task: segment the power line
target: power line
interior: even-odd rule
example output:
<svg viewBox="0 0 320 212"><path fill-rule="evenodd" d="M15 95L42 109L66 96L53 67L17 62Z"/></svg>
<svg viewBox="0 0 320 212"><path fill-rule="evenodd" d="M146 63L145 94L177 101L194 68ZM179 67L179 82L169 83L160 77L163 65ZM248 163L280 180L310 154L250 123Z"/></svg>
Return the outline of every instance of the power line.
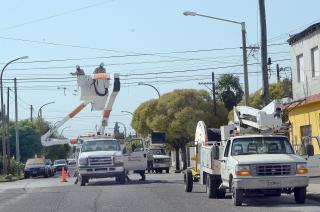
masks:
<svg viewBox="0 0 320 212"><path fill-rule="evenodd" d="M2 28L0 30L1 31L12 29L27 25L32 24L43 21L51 19L62 16L72 13L76 12L90 8L99 6L113 1L115 0L107 0L109 1L104 1L97 3L85 6L86 7L82 7L75 9L66 11L52 15L36 19L29 21L24 22L19 24L14 25Z"/></svg>

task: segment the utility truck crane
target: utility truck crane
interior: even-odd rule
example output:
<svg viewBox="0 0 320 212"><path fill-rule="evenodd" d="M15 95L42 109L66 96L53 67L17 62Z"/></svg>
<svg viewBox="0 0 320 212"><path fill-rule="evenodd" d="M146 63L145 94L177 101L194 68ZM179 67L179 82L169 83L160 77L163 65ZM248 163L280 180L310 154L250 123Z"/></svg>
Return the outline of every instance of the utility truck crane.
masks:
<svg viewBox="0 0 320 212"><path fill-rule="evenodd" d="M97 69L103 71L96 71L91 75L85 75L84 71L78 66L75 75L77 75L77 83L81 91L81 95L80 100L83 102L78 106L65 117L60 121L55 124L52 128L41 137L41 142L43 146L48 146L64 144L68 144L70 141L69 139L51 138L51 137L61 126L74 117L83 109L90 103L93 111L103 111L102 115L102 119L100 124L97 130L97 135L103 135L105 128L108 124L108 120L115 100L117 95L120 90L120 80L118 74L114 74L114 78L113 89L111 95L109 95L110 75L106 73L102 63Z"/></svg>
<svg viewBox="0 0 320 212"><path fill-rule="evenodd" d="M192 157L195 161L195 167L189 169L184 173L185 189L186 192L191 192L193 187L193 182L197 181L207 186L207 193L209 198L224 198L227 192L231 192L234 205L239 206L244 202L243 198L247 193L258 192L268 196L279 196L283 193L294 193L296 203L304 203L306 198L306 188L309 182L308 171L306 160L296 155L287 137L279 134L283 128L281 117L282 105L280 101L273 101L261 110L246 106L239 106L234 108L234 122L226 126L221 126L220 129L208 129L203 121L199 121L195 135L195 150L196 154Z"/></svg>

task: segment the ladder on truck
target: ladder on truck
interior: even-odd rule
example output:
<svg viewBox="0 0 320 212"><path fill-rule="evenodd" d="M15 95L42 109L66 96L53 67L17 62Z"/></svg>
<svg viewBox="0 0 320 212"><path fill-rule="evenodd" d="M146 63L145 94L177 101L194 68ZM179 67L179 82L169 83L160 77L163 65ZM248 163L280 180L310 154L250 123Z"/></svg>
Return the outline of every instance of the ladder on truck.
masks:
<svg viewBox="0 0 320 212"><path fill-rule="evenodd" d="M80 94L81 92L80 100L83 102L73 110L66 116L60 121L59 121L53 126L43 135L41 137L41 142L43 146L48 146L64 144L68 144L70 141L66 138L50 138L61 126L74 117L90 103L92 111L103 111L101 121L97 130L97 135L104 135L105 128L108 124L108 120L114 103L118 93L120 90L120 81L119 74L114 74L114 78L113 89L111 95L109 96L110 77L109 73L104 72L100 72L89 75L85 75L83 70L77 65L77 83L80 88ZM99 67L104 69L102 65ZM79 74L78 70L82 70Z"/></svg>

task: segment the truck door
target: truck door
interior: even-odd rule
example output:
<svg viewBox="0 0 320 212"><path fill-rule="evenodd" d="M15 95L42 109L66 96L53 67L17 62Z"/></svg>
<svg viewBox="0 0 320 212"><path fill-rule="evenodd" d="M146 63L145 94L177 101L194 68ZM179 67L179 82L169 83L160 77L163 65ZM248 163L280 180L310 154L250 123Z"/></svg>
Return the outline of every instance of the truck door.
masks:
<svg viewBox="0 0 320 212"><path fill-rule="evenodd" d="M231 140L228 140L226 144L226 147L225 147L223 155L221 161L221 174L222 180L224 183L228 183L229 182L228 169L228 161L231 143Z"/></svg>
<svg viewBox="0 0 320 212"><path fill-rule="evenodd" d="M131 141L127 142L126 141L126 146L124 150L124 166L125 170L129 171L142 170L146 170L147 166L147 158L146 154L145 143L143 139L132 139Z"/></svg>

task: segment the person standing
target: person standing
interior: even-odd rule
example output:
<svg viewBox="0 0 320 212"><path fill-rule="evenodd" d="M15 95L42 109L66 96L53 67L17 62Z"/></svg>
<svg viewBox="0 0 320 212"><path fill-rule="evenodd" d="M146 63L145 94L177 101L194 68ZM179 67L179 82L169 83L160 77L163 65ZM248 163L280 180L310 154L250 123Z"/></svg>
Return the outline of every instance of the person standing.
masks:
<svg viewBox="0 0 320 212"><path fill-rule="evenodd" d="M147 167L148 173L153 172L153 162L154 158L152 153L149 149L147 153Z"/></svg>

